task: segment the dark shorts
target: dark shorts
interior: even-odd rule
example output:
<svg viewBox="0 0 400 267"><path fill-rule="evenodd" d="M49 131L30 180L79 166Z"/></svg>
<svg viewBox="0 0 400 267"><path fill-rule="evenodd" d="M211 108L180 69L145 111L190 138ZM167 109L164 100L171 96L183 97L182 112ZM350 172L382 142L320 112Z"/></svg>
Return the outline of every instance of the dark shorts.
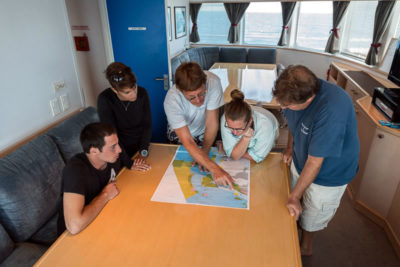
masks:
<svg viewBox="0 0 400 267"><path fill-rule="evenodd" d="M168 125L167 128L167 138L170 144L182 144L179 139L174 130ZM194 140L198 146L201 146L202 144L202 139L201 141L200 136L196 136L198 137L193 137Z"/></svg>

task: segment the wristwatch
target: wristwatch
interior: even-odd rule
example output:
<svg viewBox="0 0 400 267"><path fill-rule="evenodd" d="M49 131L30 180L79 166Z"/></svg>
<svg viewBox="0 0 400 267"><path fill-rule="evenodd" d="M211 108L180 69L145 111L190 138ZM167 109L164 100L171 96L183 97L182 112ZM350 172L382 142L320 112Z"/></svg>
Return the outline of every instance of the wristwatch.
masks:
<svg viewBox="0 0 400 267"><path fill-rule="evenodd" d="M148 150L146 149L142 149L140 153L141 156L143 157L147 157L148 155Z"/></svg>

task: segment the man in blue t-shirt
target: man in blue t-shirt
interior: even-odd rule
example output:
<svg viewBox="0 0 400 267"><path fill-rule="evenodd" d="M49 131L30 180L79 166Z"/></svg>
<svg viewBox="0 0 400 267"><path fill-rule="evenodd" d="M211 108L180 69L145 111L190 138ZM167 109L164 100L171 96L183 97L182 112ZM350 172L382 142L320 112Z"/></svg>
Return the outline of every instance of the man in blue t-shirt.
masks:
<svg viewBox="0 0 400 267"><path fill-rule="evenodd" d="M302 255L312 255L312 243L313 233L325 228L334 215L347 185L357 173L360 146L357 134L357 124L353 104L348 94L342 89L330 83L319 79L305 66L298 65L288 67L280 76L275 83L274 95L284 111L290 132L289 144L283 155L283 161L291 166L291 181L292 191L288 198L287 205L290 214L300 221L300 225L302 229L301 248Z"/></svg>

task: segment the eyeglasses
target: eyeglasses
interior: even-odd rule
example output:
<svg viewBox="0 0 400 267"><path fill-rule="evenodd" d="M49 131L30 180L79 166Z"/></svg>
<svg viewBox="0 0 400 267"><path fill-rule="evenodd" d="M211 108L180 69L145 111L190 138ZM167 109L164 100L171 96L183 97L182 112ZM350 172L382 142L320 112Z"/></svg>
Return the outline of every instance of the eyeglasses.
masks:
<svg viewBox="0 0 400 267"><path fill-rule="evenodd" d="M232 131L244 131L246 128L249 122L250 121L246 122L246 124L244 128L235 128L229 127L226 121L225 120L225 124L224 126Z"/></svg>
<svg viewBox="0 0 400 267"><path fill-rule="evenodd" d="M188 101L193 102L196 98L200 98L198 99L205 97L207 92L207 90L206 90L202 92L201 92L196 95L188 97L185 96Z"/></svg>

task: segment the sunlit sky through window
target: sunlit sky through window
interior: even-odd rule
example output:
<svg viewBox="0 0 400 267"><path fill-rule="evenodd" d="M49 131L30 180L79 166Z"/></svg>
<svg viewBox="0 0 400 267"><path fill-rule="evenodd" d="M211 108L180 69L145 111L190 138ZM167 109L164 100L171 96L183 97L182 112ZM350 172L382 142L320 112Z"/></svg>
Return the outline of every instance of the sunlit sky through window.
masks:
<svg viewBox="0 0 400 267"><path fill-rule="evenodd" d="M246 11L253 13L281 13L281 2L252 2ZM301 2L302 8L303 13L330 13L332 9L332 2L315 2ZM209 11L224 10L223 5L219 4L203 4L201 8L202 11Z"/></svg>

